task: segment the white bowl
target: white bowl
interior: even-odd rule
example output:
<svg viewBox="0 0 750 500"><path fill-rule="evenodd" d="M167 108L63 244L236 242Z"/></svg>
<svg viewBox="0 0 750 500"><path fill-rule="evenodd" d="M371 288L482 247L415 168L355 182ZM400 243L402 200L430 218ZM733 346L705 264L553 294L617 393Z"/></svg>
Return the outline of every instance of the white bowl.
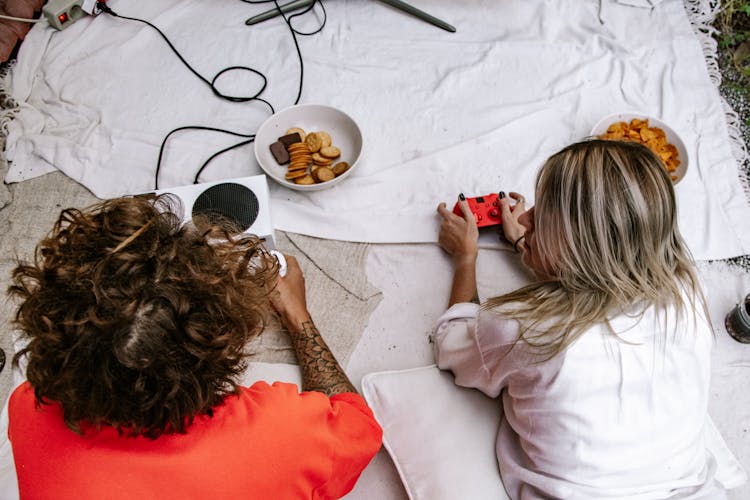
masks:
<svg viewBox="0 0 750 500"><path fill-rule="evenodd" d="M654 117L644 113L632 112L610 114L598 121L591 131L591 136L599 136L605 133L610 125L619 122L629 122L635 118L643 120L649 119L649 127L657 127L662 129L665 133L667 141L675 146L678 152L678 157L680 164L675 171L668 173L673 179L673 184L677 184L685 175L688 167L689 161L687 150L683 141L677 132L671 127L662 121Z"/></svg>
<svg viewBox="0 0 750 500"><path fill-rule="evenodd" d="M315 191L330 188L346 179L355 170L362 151L363 141L361 132L355 121L345 113L330 106L311 104L303 104L290 107L276 113L267 119L258 130L255 137L255 156L263 171L276 182L288 188L300 191ZM347 171L327 182L308 185L299 185L284 178L289 165L279 165L270 151L270 145L278 140L289 129L294 127L302 128L306 133L326 130L332 139L332 144L340 149L342 155L333 162L346 161L350 166Z"/></svg>

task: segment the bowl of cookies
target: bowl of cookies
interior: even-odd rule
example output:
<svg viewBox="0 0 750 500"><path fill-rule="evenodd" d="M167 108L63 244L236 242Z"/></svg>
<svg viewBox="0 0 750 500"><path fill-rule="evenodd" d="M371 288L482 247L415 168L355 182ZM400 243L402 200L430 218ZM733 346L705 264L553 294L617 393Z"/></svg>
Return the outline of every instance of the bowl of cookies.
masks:
<svg viewBox="0 0 750 500"><path fill-rule="evenodd" d="M291 189L302 191L316 191L334 186L349 176L356 166L362 152L363 140L361 132L355 121L347 114L333 107L314 104L303 104L289 107L269 117L261 126L255 135L255 156L263 171L276 182Z"/></svg>
<svg viewBox="0 0 750 500"><path fill-rule="evenodd" d="M611 114L601 119L592 129L591 135L600 139L617 140L627 140L639 142L650 148L661 160L674 184L678 183L685 176L688 166L688 154L684 142L674 129L662 121L646 114L634 112Z"/></svg>

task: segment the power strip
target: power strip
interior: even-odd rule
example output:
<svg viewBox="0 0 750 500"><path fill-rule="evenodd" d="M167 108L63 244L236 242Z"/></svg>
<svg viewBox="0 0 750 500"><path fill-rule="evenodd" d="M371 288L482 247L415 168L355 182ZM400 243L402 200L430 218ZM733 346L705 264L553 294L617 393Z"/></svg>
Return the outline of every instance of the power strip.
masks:
<svg viewBox="0 0 750 500"><path fill-rule="evenodd" d="M90 0L49 0L42 10L50 25L59 30L65 29L75 21L87 15L98 15L101 11L97 4L103 0Z"/></svg>

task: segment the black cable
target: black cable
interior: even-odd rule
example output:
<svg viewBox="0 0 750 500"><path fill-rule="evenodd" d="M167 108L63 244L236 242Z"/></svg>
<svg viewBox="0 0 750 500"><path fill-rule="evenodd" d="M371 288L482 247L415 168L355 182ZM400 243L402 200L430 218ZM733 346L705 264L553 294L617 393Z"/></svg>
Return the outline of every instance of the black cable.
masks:
<svg viewBox="0 0 750 500"><path fill-rule="evenodd" d="M222 69L210 81L204 77L192 67L160 29L146 20L116 14L105 2L97 2L97 6L101 11L114 17L143 23L155 30L160 35L182 63L198 78L210 87L212 91L217 97L233 102L259 101L265 103L270 109L272 114L275 113L274 107L260 96L267 86L267 78L259 71L246 66L233 66ZM320 32L326 24L327 16L322 0L316 0L300 12L287 17L283 13L277 0L262 0L258 1L241 0L246 3L256 4L273 2L289 29L294 43L300 65L300 75L297 95L294 102L295 105L299 103L303 86L304 74L304 62L296 35L308 36ZM253 96L231 96L221 93L216 87L216 82L223 74L233 70L249 71L263 78L263 84L260 90ZM155 189L159 190L159 175L164 151L167 141L174 133L186 130L200 130L221 132L248 139L214 153L201 165L196 174L193 182L198 184L200 175L210 162L222 154L239 147L252 143L255 139L255 134L246 134L218 128L202 126L183 126L172 130L166 135L161 144L155 171ZM323 12L323 20L319 28L309 33L297 31L292 24L292 19L310 12L319 3Z"/></svg>
<svg viewBox="0 0 750 500"><path fill-rule="evenodd" d="M234 66L225 68L218 72L210 81L193 68L181 54L163 32L157 27L148 21L138 18L123 16L116 13L104 2L98 2L97 5L102 11L114 17L142 23L152 28L162 37L169 47L190 72L191 72L200 80L210 87L213 93L218 97L233 102L246 102L256 100L260 101L268 105L273 115L275 111L273 106L265 100L259 97L265 89L267 85L267 79L264 74L257 70L246 66ZM215 84L218 78L223 74L233 70L239 70L251 72L261 77L263 81L261 89L252 96L231 96L224 94L216 88Z"/></svg>
<svg viewBox="0 0 750 500"><path fill-rule="evenodd" d="M258 4L273 3L279 12L280 15L284 20L290 31L294 43L300 66L300 75L297 95L293 104L298 104L301 95L304 77L304 64L299 45L297 35L304 36L310 36L319 33L325 27L327 20L327 14L322 0L316 0L300 12L293 14L287 18L282 11L278 0L240 0L245 3L252 4ZM315 30L311 32L301 32L292 26L292 20L297 17L302 16L313 10L316 4L319 4L323 13L323 19L319 27Z"/></svg>
<svg viewBox="0 0 750 500"><path fill-rule="evenodd" d="M308 36L313 35L319 33L323 29L326 24L327 18L327 13L324 6L323 2L320 0L315 0L307 7L303 10L297 13L290 15L287 21L290 27L295 34L303 36ZM294 18L301 16L313 10L316 5L320 5L323 15L323 19L320 26L316 30L309 32L302 32L292 27L291 22ZM278 8L280 8L276 0L274 2Z"/></svg>
<svg viewBox="0 0 750 500"><path fill-rule="evenodd" d="M212 160L221 154L233 149L253 142L255 138L255 134L245 134L217 128L204 126L184 126L171 130L165 137L161 144L159 152L155 174L155 189L158 189L158 179L164 150L167 141L172 134L185 130L199 130L220 132L240 137L244 137L249 139L224 149L212 155L209 159L204 162L197 172L194 178L194 183L198 183L198 179L201 173Z"/></svg>

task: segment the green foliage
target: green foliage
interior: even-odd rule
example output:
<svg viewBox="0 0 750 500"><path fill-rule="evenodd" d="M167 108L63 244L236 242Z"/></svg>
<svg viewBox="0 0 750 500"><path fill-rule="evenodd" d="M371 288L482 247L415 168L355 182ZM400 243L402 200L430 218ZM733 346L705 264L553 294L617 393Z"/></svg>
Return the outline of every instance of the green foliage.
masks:
<svg viewBox="0 0 750 500"><path fill-rule="evenodd" d="M728 54L728 62L734 65L740 79L739 85L745 93L750 93L750 0L723 0L721 9L713 26L719 31L717 36L718 46Z"/></svg>
<svg viewBox="0 0 750 500"><path fill-rule="evenodd" d="M750 38L750 0L723 0L721 9L716 20L716 28L720 31L719 40L723 47L732 47L740 44Z"/></svg>
<svg viewBox="0 0 750 500"><path fill-rule="evenodd" d="M719 46L723 49L727 49L735 47L739 45L743 42L747 40L749 35L748 33L722 33L719 38Z"/></svg>

